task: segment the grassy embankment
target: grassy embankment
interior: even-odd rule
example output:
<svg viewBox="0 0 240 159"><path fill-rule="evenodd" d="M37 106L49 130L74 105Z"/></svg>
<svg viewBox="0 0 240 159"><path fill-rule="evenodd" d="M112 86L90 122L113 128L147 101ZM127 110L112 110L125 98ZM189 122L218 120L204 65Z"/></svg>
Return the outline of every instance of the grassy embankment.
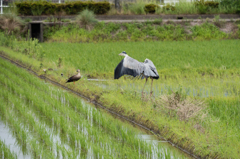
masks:
<svg viewBox="0 0 240 159"><path fill-rule="evenodd" d="M80 68L83 78L76 85L68 84L69 87L80 92L85 95L109 108L151 128L153 130L160 133L169 139L190 150L200 156L207 156L212 157L216 156L224 158L237 158L240 156L239 151L239 109L239 75L240 71L239 66L239 40L212 40L208 41L156 42L130 42L102 43L96 44L90 43L86 44L60 43L45 43L41 44L41 48L45 55L42 60L43 53L20 54L5 47L0 48L3 51L9 56L30 66L40 74L44 74L42 69L53 68L53 71L48 71L46 75L65 86L65 79L74 73L76 69ZM141 100L141 91L144 81L136 81L121 79L115 81L111 80L103 82L94 82L86 80L87 76L92 77L112 79L114 68L123 59L117 55L122 51L126 51L132 57L142 62L146 58L151 59L157 67L160 79L154 82L155 99L147 99L148 94ZM188 109L184 112L180 106L173 110L167 107L163 103L171 105L170 100L164 100L163 94L170 96L173 90L176 94L180 94L181 99L174 102L183 102L192 101L194 107L202 111L192 113L188 107L182 107ZM28 45L23 41L20 46L17 41L11 48L20 50ZM144 91L149 92L150 86L149 83ZM64 79L59 75L64 73Z"/></svg>
<svg viewBox="0 0 240 159"><path fill-rule="evenodd" d="M171 156L175 158L184 158L184 156L178 155L162 148L159 144L157 147L147 143L138 137L139 131L103 112L91 107L85 105L78 97L48 85L36 77L34 77L26 71L0 59L0 70L1 76L0 84L2 89L0 91L1 96L0 101L1 101L0 112L1 117L9 126L17 140L18 145L23 152L30 154L35 158L57 158L61 156L65 158L81 158L92 157L97 158L101 157L108 158L137 158L141 155L141 158L150 158L154 156L160 158L164 157L169 158ZM5 155L9 154L9 149L3 149Z"/></svg>
<svg viewBox="0 0 240 159"><path fill-rule="evenodd" d="M215 16L215 17L211 23L208 19L206 20L199 20L198 22L191 20L184 20L181 22L174 22L170 21L166 22L162 22L162 19L157 19L153 21L149 21L142 23L132 22L134 23L109 23L101 22L97 23L92 26L88 27L92 29L85 29L84 27L80 27L75 23L70 24L66 26L45 27L44 33L44 37L45 41L52 42L80 42L78 43L87 42L110 42L121 41L125 42L134 41L171 41L176 40L180 41L187 40L195 40L193 41L216 39L236 39L240 38L239 33L240 24L239 21L233 22L226 22L220 20L219 16Z"/></svg>

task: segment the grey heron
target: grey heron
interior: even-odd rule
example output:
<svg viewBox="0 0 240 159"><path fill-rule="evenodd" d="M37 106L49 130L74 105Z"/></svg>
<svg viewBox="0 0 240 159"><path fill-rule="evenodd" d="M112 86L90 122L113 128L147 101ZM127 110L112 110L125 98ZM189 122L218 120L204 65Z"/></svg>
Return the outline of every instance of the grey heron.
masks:
<svg viewBox="0 0 240 159"><path fill-rule="evenodd" d="M81 77L80 71L78 68L77 72L79 72L77 74L70 77L66 82L66 83L70 82L74 82L75 85L75 81L78 81Z"/></svg>
<svg viewBox="0 0 240 159"><path fill-rule="evenodd" d="M159 77L157 70L152 61L148 59L145 59L145 61L143 63L136 60L127 55L128 54L124 51L118 55L123 56L124 56L124 59L119 63L115 69L114 74L114 79L119 79L121 76L126 75L130 75L134 77L145 78L146 78L146 81L142 90L142 95L146 84L149 77L152 79L150 96L151 94L152 96L152 89L153 79L158 79Z"/></svg>

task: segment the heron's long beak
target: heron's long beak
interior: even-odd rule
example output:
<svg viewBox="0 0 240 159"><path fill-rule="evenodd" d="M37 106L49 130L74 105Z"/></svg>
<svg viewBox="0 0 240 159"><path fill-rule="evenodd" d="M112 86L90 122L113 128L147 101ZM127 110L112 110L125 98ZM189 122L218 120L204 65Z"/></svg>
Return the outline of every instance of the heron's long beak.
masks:
<svg viewBox="0 0 240 159"><path fill-rule="evenodd" d="M124 54L122 53L118 54L121 56L124 56Z"/></svg>

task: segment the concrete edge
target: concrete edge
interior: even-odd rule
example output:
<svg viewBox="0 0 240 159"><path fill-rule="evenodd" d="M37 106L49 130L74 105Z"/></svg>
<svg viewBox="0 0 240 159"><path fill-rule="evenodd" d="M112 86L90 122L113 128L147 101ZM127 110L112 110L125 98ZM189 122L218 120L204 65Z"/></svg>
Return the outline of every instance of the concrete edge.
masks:
<svg viewBox="0 0 240 159"><path fill-rule="evenodd" d="M96 15L96 19L101 20L145 20L162 19L202 19L210 18L211 19L219 15L220 17L220 19L236 19L240 18L240 14L198 14L188 15L184 14L178 15L160 15L152 14L148 14L146 15ZM40 21L45 20L50 18L65 19L73 19L77 16L76 15L60 16L46 15L42 15L44 16L19 16L23 19L30 19L33 21Z"/></svg>

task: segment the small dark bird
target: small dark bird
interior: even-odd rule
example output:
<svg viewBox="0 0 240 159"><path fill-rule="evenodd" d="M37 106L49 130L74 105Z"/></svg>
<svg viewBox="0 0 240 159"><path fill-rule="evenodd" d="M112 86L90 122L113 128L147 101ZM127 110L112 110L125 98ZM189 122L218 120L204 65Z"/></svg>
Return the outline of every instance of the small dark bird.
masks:
<svg viewBox="0 0 240 159"><path fill-rule="evenodd" d="M63 73L61 73L62 78L63 77Z"/></svg>
<svg viewBox="0 0 240 159"><path fill-rule="evenodd" d="M74 85L76 80L77 82L80 78L81 80L81 76L79 68L77 71L79 73L75 75L70 77L66 82L66 83L70 82L74 82Z"/></svg>
<svg viewBox="0 0 240 159"><path fill-rule="evenodd" d="M145 61L143 63L136 60L127 55L128 54L124 51L118 55L123 56L124 56L124 59L119 63L115 69L114 74L114 79L119 79L121 76L126 75L132 75L130 76L141 78L141 79L146 78L146 81L142 90L142 94L147 81L149 77L152 81L151 85L151 89L150 96L152 95L152 89L153 79L158 79L159 77L158 73L155 66L151 60L147 59L145 59Z"/></svg>

